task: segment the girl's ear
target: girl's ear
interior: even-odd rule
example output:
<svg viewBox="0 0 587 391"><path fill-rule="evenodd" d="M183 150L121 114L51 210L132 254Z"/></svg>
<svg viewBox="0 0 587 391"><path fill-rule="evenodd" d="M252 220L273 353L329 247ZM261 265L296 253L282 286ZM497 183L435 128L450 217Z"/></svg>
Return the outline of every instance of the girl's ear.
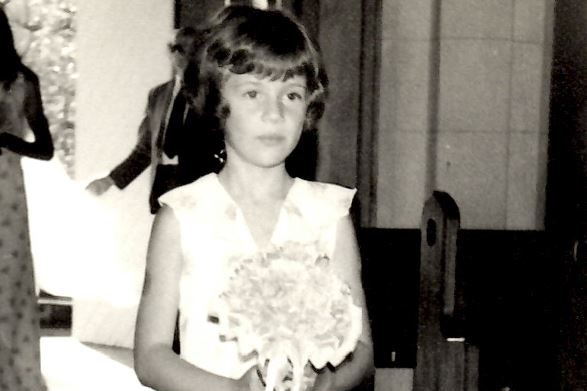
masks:
<svg viewBox="0 0 587 391"><path fill-rule="evenodd" d="M225 120L229 117L230 113L230 108L229 104L222 99L218 107L218 113L217 115L220 120Z"/></svg>

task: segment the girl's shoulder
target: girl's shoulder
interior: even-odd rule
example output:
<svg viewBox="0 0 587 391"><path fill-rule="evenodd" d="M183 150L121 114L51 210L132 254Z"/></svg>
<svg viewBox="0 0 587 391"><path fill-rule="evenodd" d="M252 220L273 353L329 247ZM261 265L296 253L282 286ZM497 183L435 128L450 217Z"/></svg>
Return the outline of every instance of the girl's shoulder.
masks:
<svg viewBox="0 0 587 391"><path fill-rule="evenodd" d="M158 200L161 205L166 205L175 210L183 210L206 209L214 205L218 205L218 203L221 199L219 190L217 184L217 180L215 172L201 177L193 182L176 188L160 196Z"/></svg>
<svg viewBox="0 0 587 391"><path fill-rule="evenodd" d="M356 190L330 183L311 181L296 178L296 184L292 190L291 200L295 205L304 215L322 219L339 218L347 214L351 206Z"/></svg>

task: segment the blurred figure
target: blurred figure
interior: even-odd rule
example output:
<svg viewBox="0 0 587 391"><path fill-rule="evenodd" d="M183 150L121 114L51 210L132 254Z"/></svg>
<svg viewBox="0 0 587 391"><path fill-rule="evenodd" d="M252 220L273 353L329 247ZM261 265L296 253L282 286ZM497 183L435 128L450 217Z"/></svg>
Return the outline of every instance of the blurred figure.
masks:
<svg viewBox="0 0 587 391"><path fill-rule="evenodd" d="M139 128L138 141L131 154L105 177L92 181L86 188L95 195L101 195L114 185L122 190L141 174L147 167L151 166L151 190L149 200L151 213L156 213L159 208L158 197L169 190L192 181L205 174L219 170L222 160L220 156L222 147L221 137L205 125L186 104L186 96L183 89L183 76L189 59L196 52L200 39L200 34L190 26L177 30L174 40L169 46L174 75L173 79L152 89L149 94L145 116ZM190 151L183 151L186 145L190 145Z"/></svg>
<svg viewBox="0 0 587 391"><path fill-rule="evenodd" d="M37 301L29 239L27 208L20 158L24 156L45 160L52 159L54 149L47 121L43 111L38 78L34 72L21 63L20 57L15 50L13 36L4 9L0 7L0 99L0 388L13 391L28 390L40 391L46 389L40 368L40 333ZM25 133L30 129L34 137L32 142L25 141Z"/></svg>

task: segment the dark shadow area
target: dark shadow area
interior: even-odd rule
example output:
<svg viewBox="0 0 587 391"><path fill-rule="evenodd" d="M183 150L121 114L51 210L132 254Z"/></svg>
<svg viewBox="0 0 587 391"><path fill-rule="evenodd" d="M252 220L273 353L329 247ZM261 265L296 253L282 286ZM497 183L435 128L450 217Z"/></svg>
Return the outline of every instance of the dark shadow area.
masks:
<svg viewBox="0 0 587 391"><path fill-rule="evenodd" d="M302 133L300 140L295 149L286 160L286 168L289 174L293 177L297 177L308 180L316 180L316 174L318 155L318 137L316 131L307 131Z"/></svg>
<svg viewBox="0 0 587 391"><path fill-rule="evenodd" d="M457 274L462 276L460 286L465 298L464 332L467 340L480 348L480 390L495 390L506 385L515 390L559 390L559 379L557 368L558 314L559 260L565 255L544 231L504 231L460 230L458 243ZM407 229L371 229L360 229L358 234L363 264L363 279L373 334L376 367L380 368L397 367L414 368L416 360L420 242L420 231Z"/></svg>
<svg viewBox="0 0 587 391"><path fill-rule="evenodd" d="M549 156L546 210L546 230L555 238L561 251L557 266L557 274L550 277L558 282L557 297L557 328L559 336L557 353L560 377L559 390L587 390L587 262L580 256L572 256L573 248L585 248L587 241L587 37L587 2L580 0L560 0L555 2L555 10L549 129Z"/></svg>
<svg viewBox="0 0 587 391"><path fill-rule="evenodd" d="M362 260L363 281L373 336L375 363L377 368L403 367L414 368L416 361L419 265L420 230L383 229L365 228L357 231Z"/></svg>

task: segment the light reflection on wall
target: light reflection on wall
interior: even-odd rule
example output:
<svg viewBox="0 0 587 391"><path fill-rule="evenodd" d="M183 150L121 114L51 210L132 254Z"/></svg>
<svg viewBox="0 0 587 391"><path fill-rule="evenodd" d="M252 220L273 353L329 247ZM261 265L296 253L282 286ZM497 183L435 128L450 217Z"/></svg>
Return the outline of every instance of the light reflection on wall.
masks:
<svg viewBox="0 0 587 391"><path fill-rule="evenodd" d="M56 150L56 154L64 165L69 175L73 176L75 138L74 129L76 108L75 103L75 86L77 77L75 59L75 40L76 26L75 21L76 9L76 0L0 0L0 4L5 6L15 37L15 43L24 63L36 72L40 79L44 110L49 122Z"/></svg>

